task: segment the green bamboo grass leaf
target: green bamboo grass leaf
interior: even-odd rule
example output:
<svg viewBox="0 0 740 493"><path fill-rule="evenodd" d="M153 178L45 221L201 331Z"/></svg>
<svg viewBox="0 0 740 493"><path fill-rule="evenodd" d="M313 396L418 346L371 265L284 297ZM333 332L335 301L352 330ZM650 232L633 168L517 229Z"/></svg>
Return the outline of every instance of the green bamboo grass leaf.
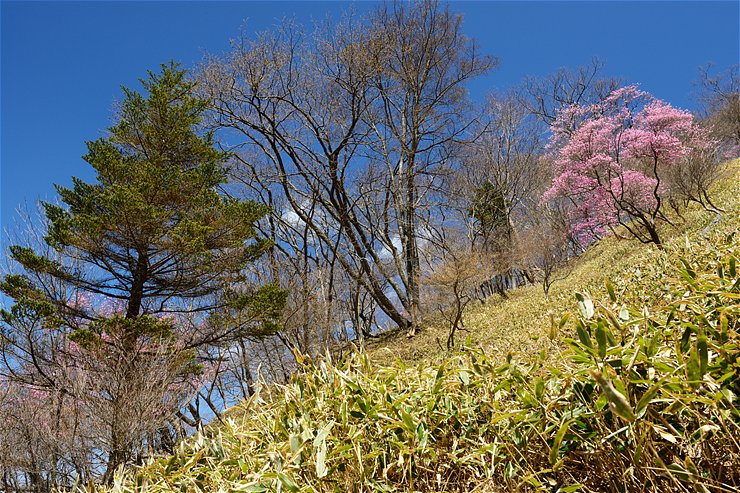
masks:
<svg viewBox="0 0 740 493"><path fill-rule="evenodd" d="M538 378L536 379L535 388L535 396L538 401L542 401L543 398L545 393L545 383L542 379Z"/></svg>
<svg viewBox="0 0 740 493"><path fill-rule="evenodd" d="M607 317L612 326L620 333L622 333L623 329L617 317L611 311L607 311L606 314ZM607 337L609 337L609 342L611 346L616 345L613 334L612 334L611 330L607 330Z"/></svg>
<svg viewBox="0 0 740 493"><path fill-rule="evenodd" d="M728 318L726 314L722 312L719 319L720 331L720 342L725 343L728 339L729 335L728 330Z"/></svg>
<svg viewBox="0 0 740 493"><path fill-rule="evenodd" d="M447 363L443 362L438 368L435 377L435 382L432 390L432 394L437 394L444 382L443 377L445 373Z"/></svg>
<svg viewBox="0 0 740 493"><path fill-rule="evenodd" d="M278 472L277 477L281 484L289 491L293 492L297 492L301 489L283 472Z"/></svg>
<svg viewBox="0 0 740 493"><path fill-rule="evenodd" d="M559 428L555 436L549 455L549 460L551 465L554 466L558 461L560 448L565 435L570 425L574 420L570 419L563 422Z"/></svg>
<svg viewBox="0 0 740 493"><path fill-rule="evenodd" d="M612 302L616 303L617 299L617 298L614 285L611 281L607 279L605 282L606 287L609 297Z"/></svg>
<svg viewBox="0 0 740 493"><path fill-rule="evenodd" d="M688 352L690 345L689 346L691 334L693 333L692 327L687 325L681 337L679 346L682 354Z"/></svg>
<svg viewBox="0 0 740 493"><path fill-rule="evenodd" d="M690 354L686 363L686 373L687 379L689 383L692 387L696 388L700 385L702 377L700 370L700 365L698 352L695 350L693 348Z"/></svg>
<svg viewBox="0 0 740 493"><path fill-rule="evenodd" d="M595 333L596 341L597 339L599 357L603 360L606 356L607 348L607 331L606 322L604 319L600 319L597 325Z"/></svg>
<svg viewBox="0 0 740 493"><path fill-rule="evenodd" d="M571 485L565 486L558 489L558 492L563 493L574 493L580 490L584 487L580 484L573 484Z"/></svg>
<svg viewBox="0 0 740 493"><path fill-rule="evenodd" d="M571 318L571 314L567 312L563 315L563 316L559 322L558 326L558 330L562 330L563 328L570 319Z"/></svg>
<svg viewBox="0 0 740 493"><path fill-rule="evenodd" d="M633 410L626 397L616 389L608 379L607 380L600 371L591 370L590 373L592 377L596 380L608 400L610 409L617 415L629 422L633 422L636 418Z"/></svg>
<svg viewBox="0 0 740 493"><path fill-rule="evenodd" d="M675 463L667 466L667 470L673 475L681 481L686 482L690 481L692 476L682 465Z"/></svg>
<svg viewBox="0 0 740 493"><path fill-rule="evenodd" d="M702 379L707 372L708 366L708 349L707 338L706 334L702 332L697 339L697 350L699 358L699 363L700 379Z"/></svg>
<svg viewBox="0 0 740 493"><path fill-rule="evenodd" d="M635 408L635 412L637 417L641 417L646 411L648 406L653 399L657 394L662 387L667 377L664 378L652 385L643 395L638 402Z"/></svg>
<svg viewBox="0 0 740 493"><path fill-rule="evenodd" d="M237 491L242 491L250 493L264 493L270 490L265 486L261 484L254 484L252 485L247 485L243 487L238 488Z"/></svg>
<svg viewBox="0 0 740 493"><path fill-rule="evenodd" d="M414 434L417 427L411 415L407 412L403 410L400 410L400 413L404 426L409 433Z"/></svg>
<svg viewBox="0 0 740 493"><path fill-rule="evenodd" d="M591 338L584 324L580 320L576 326L577 335L581 343L586 347L590 349L593 349Z"/></svg>

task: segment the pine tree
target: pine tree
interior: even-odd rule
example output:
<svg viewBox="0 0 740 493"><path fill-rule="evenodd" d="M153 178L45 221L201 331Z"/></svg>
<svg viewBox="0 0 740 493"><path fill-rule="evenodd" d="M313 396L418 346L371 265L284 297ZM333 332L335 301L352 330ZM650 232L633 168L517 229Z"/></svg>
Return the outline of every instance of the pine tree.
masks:
<svg viewBox="0 0 740 493"><path fill-rule="evenodd" d="M96 447L107 448L104 480L110 480L114 469L131 458L145 436L130 436L131 419L123 414L142 413L136 419L157 421L142 409L130 410L123 403L137 401L133 385L141 368L151 370L171 365L161 384L170 412L176 412L183 396L166 394L199 370L197 351L246 336L261 335L276 330L276 320L288 294L273 285L253 286L246 268L261 256L271 241L258 238L254 225L268 211L262 205L226 197L220 190L224 184L228 155L215 148L212 134L199 129L207 103L194 95L194 84L176 64L171 63L142 81L146 95L124 88L124 98L118 110L117 121L106 137L87 143L88 153L83 158L98 173L94 184L74 178L72 188L56 186L61 202L43 204L48 227L43 250L17 245L10 247L10 256L22 267L23 273L5 276L0 289L16 303L2 314L3 349L6 362L3 373L22 376L22 383L72 396L89 392L64 369L116 368L117 388L94 388L119 423L111 423L111 416L102 420L109 429ZM153 402L153 412L161 420L162 403ZM89 404L85 412L92 414L101 410ZM152 365L154 354L160 363Z"/></svg>

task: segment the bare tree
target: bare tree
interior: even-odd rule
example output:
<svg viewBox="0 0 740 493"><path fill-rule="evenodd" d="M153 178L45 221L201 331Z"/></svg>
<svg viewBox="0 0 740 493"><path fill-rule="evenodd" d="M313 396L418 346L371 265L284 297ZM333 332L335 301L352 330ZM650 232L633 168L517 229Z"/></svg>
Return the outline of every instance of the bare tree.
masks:
<svg viewBox="0 0 740 493"><path fill-rule="evenodd" d="M621 85L621 79L600 76L606 64L598 58L593 58L590 63L573 69L562 68L554 73L541 78L533 77L525 78L522 89L519 95L519 100L523 107L542 121L545 125L549 126L554 123L560 109L577 104L582 105L601 101ZM578 123L574 120L571 124L572 131Z"/></svg>
<svg viewBox="0 0 740 493"><path fill-rule="evenodd" d="M447 350L452 350L455 345L455 337L458 331L464 330L464 313L470 302L476 299L479 286L490 279L495 269L495 264L484 251L473 250L468 242L460 239L465 237L462 231L450 231L438 250L435 261L423 279L428 298L426 304L437 309L443 318L450 325L446 343Z"/></svg>
<svg viewBox="0 0 740 493"><path fill-rule="evenodd" d="M724 72L712 74L713 65L709 64L699 68L700 74L698 84L699 91L698 98L702 106L703 116L711 127L716 137L725 143L727 157L737 157L740 147L740 65L731 66Z"/></svg>
<svg viewBox="0 0 740 493"><path fill-rule="evenodd" d="M462 146L459 165L455 171L449 193L451 200L449 205L466 225L467 234L473 247L482 250L496 266L492 278L481 286L483 296L496 292L504 296L507 289L514 286L516 278L527 276L516 264L514 236L519 222L526 218L530 206L546 187L547 173L543 173L540 158L543 145L539 135L538 123L519 103L514 95L489 96L484 117L476 126L477 139Z"/></svg>
<svg viewBox="0 0 740 493"><path fill-rule="evenodd" d="M405 286L411 325L409 333L413 335L418 325L420 260L418 223L419 209L426 207L427 193L438 185L439 175L448 158L448 146L463 137L473 120L465 118L467 101L463 84L468 80L485 73L497 63L495 59L481 55L475 43L462 33L462 17L430 0L409 5L399 2L382 6L372 14L371 24L379 33L384 49L376 66L382 69L373 79L379 94L376 111L368 113L370 126L376 139L374 151L386 168L388 175L387 189L390 194L394 220L401 246L402 264L398 274Z"/></svg>
<svg viewBox="0 0 740 493"><path fill-rule="evenodd" d="M224 146L238 153L241 180L257 190L260 199L273 206L270 227L290 233L286 218L298 225L305 240L289 248L290 252L302 251L302 258L321 258L321 270L331 269L326 294L336 300L334 285L339 269L348 283L356 285L345 292L358 308L360 299L369 295L373 311L359 310L354 321L375 311L412 335L418 326L419 284L418 218L428 210L428 192L436 186L435 170L445 160L445 145L462 136L468 125L459 118L465 106L463 83L490 68L493 60L479 56L474 44L461 34L461 19L431 1L410 5L383 6L363 20L348 14L339 24L322 26L309 36L292 22L284 22L278 29L252 40L241 39L226 60L212 59L202 69L201 77L205 93L215 106L214 125L220 128ZM278 235L278 243L291 243ZM306 265L294 266L306 272ZM309 269L320 268L315 261Z"/></svg>
<svg viewBox="0 0 740 493"><path fill-rule="evenodd" d="M111 454L117 453L116 464L139 462L151 452L162 448L162 429L170 425L176 412L195 392L198 371L193 368L193 357L174 348L175 340L164 341L159 338L141 337L133 353L122 330L114 330L113 324L126 324L122 318L106 325L105 337L99 340L79 339L51 331L38 321L41 312L16 305L6 323L12 338L3 349L0 377L9 396L2 404L5 421L0 446L7 449L0 464L8 475L15 477L16 492L28 487L33 491L49 491L53 488L99 477L111 462Z"/></svg>
<svg viewBox="0 0 740 493"><path fill-rule="evenodd" d="M570 260L579 253L579 246L572 236L566 212L556 203L540 203L530 208L526 223L521 227L517 234L517 259L519 264L524 266L541 285L546 298L548 298L551 287L557 281L566 279L571 274L571 267Z"/></svg>
<svg viewBox="0 0 740 493"><path fill-rule="evenodd" d="M675 202L683 202L684 207L690 202L694 202L711 211L722 212L722 210L713 203L709 195L709 189L712 184L722 177L723 172L721 154L722 150L719 146L705 149L692 149L690 153L679 161L675 166L668 170L665 180L672 192L670 205L676 213L680 215L681 204ZM714 143L719 145L719 140Z"/></svg>
<svg viewBox="0 0 740 493"><path fill-rule="evenodd" d="M358 218L354 206L355 201L348 180L351 171L349 165L366 133L360 117L368 108L369 63L365 49L378 43L348 21L347 26L313 44L307 44L297 26L286 22L277 32L264 34L254 41L243 40L226 61L212 60L202 70L203 86L216 109L216 124L227 131L223 138L227 146L230 138L237 141L231 148L246 151L238 155L242 172L253 173L247 179L259 184L266 194L280 194L285 203L281 209L273 208L272 220L277 222L289 215L309 228L312 234L324 245L334 245L339 234L345 238L336 258L346 273L372 293L384 312L400 326L408 325L408 321L383 290L388 274L377 255L378 244ZM259 169L253 160L256 152L262 153L259 158L267 165Z"/></svg>

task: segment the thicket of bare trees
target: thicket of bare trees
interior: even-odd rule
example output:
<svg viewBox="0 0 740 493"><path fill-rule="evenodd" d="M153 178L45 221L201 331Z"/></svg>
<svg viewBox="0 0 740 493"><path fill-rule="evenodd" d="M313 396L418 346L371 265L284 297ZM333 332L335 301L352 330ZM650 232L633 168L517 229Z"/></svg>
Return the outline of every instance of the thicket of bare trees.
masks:
<svg viewBox="0 0 740 493"><path fill-rule="evenodd" d="M299 26L287 22L277 31L239 42L228 58L211 60L202 70L201 87L215 107L214 126L226 131L229 149L239 151L239 178L274 211L267 227L277 243L275 250L300 262L305 272L310 258L320 259L327 281L326 299L337 299L335 279L343 275L357 292L349 295L356 300L369 296L375 309L391 322L412 334L417 330L419 317L420 242L430 221L438 220L436 196L446 171L452 146L465 136L472 122L464 82L489 70L496 60L479 54L474 43L462 33L461 18L434 2L382 6L366 18L345 17L338 25L320 28L315 33L304 33ZM357 318L368 316L355 300L353 310Z"/></svg>
<svg viewBox="0 0 740 493"><path fill-rule="evenodd" d="M399 328L412 337L431 305L424 300L423 281L440 268L440 259L473 252L485 256L489 276L473 289L478 298L499 294L523 283L542 282L545 294L560 275L557 270L582 249L568 229L568 203L561 201L542 202L542 194L551 184L551 167L546 149L548 128L562 108L603 102L621 80L602 76L604 64L597 59L574 70L563 69L544 78L530 78L509 94L490 96L485 105L475 107L467 97L466 82L495 68L496 59L482 53L462 32L461 18L433 0L409 4L384 4L366 16L347 14L338 23L324 23L309 32L293 21L285 21L276 30L237 40L230 54L209 59L199 72L200 91L212 104L212 126L225 149L235 153L236 192L265 204L273 212L261 224L263 234L275 239L263 272L266 280L275 280L292 292L280 337L289 366L291 350L320 354L336 341L359 340L389 328ZM672 178L687 200L709 202L701 193L712 178L711 173L684 173ZM705 155L689 159L697 169L714 161ZM575 116L568 126L574 132L582 122Z"/></svg>

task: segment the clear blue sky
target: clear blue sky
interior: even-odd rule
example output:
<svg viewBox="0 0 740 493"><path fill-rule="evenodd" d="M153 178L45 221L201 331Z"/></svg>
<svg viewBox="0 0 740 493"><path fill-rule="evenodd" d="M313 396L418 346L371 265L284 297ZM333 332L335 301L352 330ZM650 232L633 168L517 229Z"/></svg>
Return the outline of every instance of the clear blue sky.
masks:
<svg viewBox="0 0 740 493"><path fill-rule="evenodd" d="M170 58L192 67L207 53L223 53L248 18L247 29L254 32L275 25L284 15L308 22L338 13L349 4L338 2L14 2L1 0L0 6L1 26L0 103L1 107L0 200L3 229L12 223L18 203L54 199L53 182L69 186L72 175L91 180L91 170L82 159L86 140L94 140L111 124L113 102L120 97L120 84L138 89L138 79ZM518 83L526 75L545 75L561 67L575 67L597 56L607 62L606 74L625 78L677 106L693 110L695 103L691 97L698 66L712 61L722 70L739 61L740 1L721 2L451 2L452 9L465 15L464 31L478 40L484 52L501 57L501 68L470 86L473 97L480 100L488 90L502 90ZM373 6L367 1L356 4L359 11Z"/></svg>

